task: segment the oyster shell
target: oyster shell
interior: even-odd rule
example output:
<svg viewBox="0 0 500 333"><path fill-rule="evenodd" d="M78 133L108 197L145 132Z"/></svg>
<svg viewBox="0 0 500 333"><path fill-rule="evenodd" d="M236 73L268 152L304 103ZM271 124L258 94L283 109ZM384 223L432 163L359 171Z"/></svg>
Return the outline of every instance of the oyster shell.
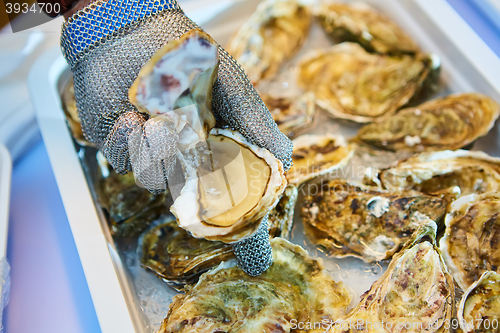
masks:
<svg viewBox="0 0 500 333"><path fill-rule="evenodd" d="M166 185L164 179L168 178L169 188L175 201L169 210L177 217L179 225L195 237L232 243L250 236L258 229L259 222L276 204L286 185L282 163L267 150L249 142L240 134L230 130L214 129L215 119L211 111L212 89L217 76L218 62L218 47L211 37L198 28L185 34L178 40L170 42L156 53L149 62L144 65L129 92L129 99L141 111L152 116L143 127L136 129L129 136L129 143L132 167L140 183L153 181L153 185ZM162 144L149 145L150 138Z"/></svg>
<svg viewBox="0 0 500 333"><path fill-rule="evenodd" d="M89 146L93 147L94 145L90 142L85 139L80 121L78 115L77 107L75 97L74 86L74 82L72 77L64 88L61 97L63 110L65 114L67 123L71 133L76 142L82 146Z"/></svg>
<svg viewBox="0 0 500 333"><path fill-rule="evenodd" d="M185 284L192 284L196 282L201 274L215 267L222 261L226 261L234 258L231 245L220 242L215 242L202 239L196 239L183 229L178 226L175 218L168 218L160 224L153 227L141 236L140 243L140 258L142 266L154 272L164 281L175 289L179 291L183 288Z"/></svg>
<svg viewBox="0 0 500 333"><path fill-rule="evenodd" d="M312 16L309 8L299 0L263 0L249 19L235 34L225 48L242 66L252 83L256 84L262 79L272 77L278 70L281 64L297 52L308 34Z"/></svg>
<svg viewBox="0 0 500 333"><path fill-rule="evenodd" d="M454 284L440 252L435 243L436 224L432 221L427 219L418 231L392 259L387 270L372 286L363 296L359 304L355 307L344 317L337 321L329 332L394 332L449 332L450 321L454 310Z"/></svg>
<svg viewBox="0 0 500 333"><path fill-rule="evenodd" d="M295 136L301 131L311 126L313 123L314 116L316 111L315 98L314 94L310 93L307 93L298 98L276 97L265 94L260 94L263 101L269 109L273 118L277 124L281 132L291 138Z"/></svg>
<svg viewBox="0 0 500 333"><path fill-rule="evenodd" d="M249 276L236 266L234 261L223 263L213 270L202 275L198 283L184 294L175 296L168 314L158 333L191 332L238 332L242 333L267 332L290 332L293 323L321 323L335 320L344 314L351 299L349 292L341 282L337 283L327 274L321 260L313 259L300 247L280 238L271 239L273 250L273 265L262 275L255 277ZM306 330L308 332L323 332L325 328Z"/></svg>
<svg viewBox="0 0 500 333"><path fill-rule="evenodd" d="M464 147L473 142L478 138L487 134L494 124L500 113L499 105L492 99L477 92L451 95L424 103L416 107L399 110L397 113L364 126L358 131L357 139L362 142L379 148L393 151L404 150L419 152L426 150L453 150Z"/></svg>
<svg viewBox="0 0 500 333"><path fill-rule="evenodd" d="M109 222L112 234L119 237L133 237L137 236L141 233L154 221L164 214L170 214L169 209L173 201L171 196L168 190L161 194L154 194L137 185L132 173L122 175L118 174L111 168L102 155L98 153L97 158L100 169L97 175L95 189L96 187L97 200L103 209L105 209L109 216L108 222Z"/></svg>
<svg viewBox="0 0 500 333"><path fill-rule="evenodd" d="M329 2L323 1L312 13L318 18L321 25L325 30L334 40L342 42L347 41L356 42L363 46L367 51L393 55L408 54L415 54L419 52L419 48L412 38L403 31L398 25L388 18L374 9L366 5L358 4L353 5L339 2Z"/></svg>
<svg viewBox="0 0 500 333"><path fill-rule="evenodd" d="M225 129L214 129L207 139L207 145L196 150L197 158L201 163L194 168L186 168L186 181L179 195L174 201L170 211L178 218L178 224L196 238L203 238L231 243L250 236L259 228L259 220L267 215L277 203L287 184L285 177L282 163L273 156L267 149L261 148L249 142L238 133Z"/></svg>
<svg viewBox="0 0 500 333"><path fill-rule="evenodd" d="M329 254L338 257L351 256L360 258L367 262L379 261L384 259L391 258L422 224L421 216L427 216L433 220L439 221L445 216L447 203L442 199L411 191L401 192L392 192L347 182L347 181L335 179L321 184L319 190L305 198L302 210L303 220L306 232L312 242L325 248Z"/></svg>
<svg viewBox="0 0 500 333"><path fill-rule="evenodd" d="M347 144L343 136L330 134L320 135L309 134L307 135L302 135L293 141L293 150L292 157L293 165L288 171L286 176L289 183L299 185L317 176L326 174L343 167L347 164L354 154L354 147Z"/></svg>
<svg viewBox="0 0 500 333"><path fill-rule="evenodd" d="M438 64L435 57L423 56L408 56L394 57L368 53L360 45L353 43L345 42L323 50L317 50L310 53L301 60L298 66L298 82L301 87L315 93L317 100L317 104L335 118L345 119L361 123L371 122L377 118L391 114L410 102L415 103L427 94L426 90L436 86L436 75L429 75L434 71L438 71Z"/></svg>
<svg viewBox="0 0 500 333"><path fill-rule="evenodd" d="M379 184L384 188L390 191L405 190L411 189L430 194L458 186L461 195L467 195L473 193L481 193L500 190L500 158L492 157L483 152L477 151L458 150L454 151L428 152L420 154L399 162L395 166L383 169L365 178L364 182L368 184Z"/></svg>
<svg viewBox="0 0 500 333"><path fill-rule="evenodd" d="M467 289L460 302L458 310L458 320L461 330L467 333L478 332L498 332L500 317L500 274L492 271L488 271L483 273L479 279Z"/></svg>
<svg viewBox="0 0 500 333"><path fill-rule="evenodd" d="M440 241L440 246L447 264L453 274L455 280L462 290L465 290L480 278L481 274L487 271L496 271L500 273L500 218L497 214L500 210L500 192L489 192L482 194L472 194L463 197L452 203L450 210L445 219L446 230L444 236Z"/></svg>
<svg viewBox="0 0 500 333"><path fill-rule="evenodd" d="M292 184L288 184L278 203L269 214L268 218L269 230L271 238L280 237L285 239L289 239L291 235L291 231L293 226L294 212L297 201L298 195L298 190L296 186Z"/></svg>

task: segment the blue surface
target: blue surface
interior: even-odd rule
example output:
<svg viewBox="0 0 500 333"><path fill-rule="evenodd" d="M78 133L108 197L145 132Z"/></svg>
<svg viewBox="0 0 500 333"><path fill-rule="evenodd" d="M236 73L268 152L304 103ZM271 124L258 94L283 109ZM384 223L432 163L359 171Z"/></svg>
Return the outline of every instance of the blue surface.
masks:
<svg viewBox="0 0 500 333"><path fill-rule="evenodd" d="M8 257L11 267L11 299L4 313L4 323L7 333L29 332L46 333L60 333L100 332L99 326L79 257L44 144L40 141L14 165L13 174L9 226Z"/></svg>
<svg viewBox="0 0 500 333"><path fill-rule="evenodd" d="M44 333L59 333L100 332L97 319L88 288L49 160L44 144L40 142L14 165L13 174L8 247L8 258L12 268L11 300L4 314L4 323L7 333L29 332ZM447 0L487 44L500 56L500 25L492 21L492 15L483 13L483 6L478 6L476 2L486 0Z"/></svg>
<svg viewBox="0 0 500 333"><path fill-rule="evenodd" d="M462 17L488 45L500 58L500 16L493 6L489 4L486 0L446 0Z"/></svg>

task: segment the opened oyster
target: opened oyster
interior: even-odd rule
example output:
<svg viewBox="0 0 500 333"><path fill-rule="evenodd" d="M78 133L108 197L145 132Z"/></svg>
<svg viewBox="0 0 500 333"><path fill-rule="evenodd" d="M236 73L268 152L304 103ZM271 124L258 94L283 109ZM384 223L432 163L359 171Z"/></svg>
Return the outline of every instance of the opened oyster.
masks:
<svg viewBox="0 0 500 333"><path fill-rule="evenodd" d="M201 274L217 266L221 262L234 258L231 245L223 243L194 238L186 231L178 226L174 217L166 217L162 222L154 226L142 235L139 242L139 249L141 264L146 268L154 272L164 281L179 292L187 284L195 284ZM279 202L269 214L268 219L270 238L280 237L289 238L293 224L294 209L298 194L297 188L292 185L288 185Z"/></svg>
<svg viewBox="0 0 500 333"><path fill-rule="evenodd" d="M343 137L339 135L333 135L329 134L323 135L315 135L311 134L300 136L293 141L293 152L292 156L293 164L287 173L286 177L289 182L294 184L299 185L317 176L329 173L341 168L347 164L354 154L354 146L348 145Z"/></svg>
<svg viewBox="0 0 500 333"><path fill-rule="evenodd" d="M314 11L314 15L318 18L320 23L327 33L334 39L341 42L346 41L356 42L363 46L367 51L393 55L408 54L415 54L419 52L419 49L415 42L394 22L374 9L364 4L356 4L352 5L339 2L329 2L323 1L319 7Z"/></svg>
<svg viewBox="0 0 500 333"><path fill-rule="evenodd" d="M141 233L154 221L164 214L170 215L169 209L173 201L169 191L159 194L153 194L135 183L134 175L130 173L123 175L117 174L109 165L102 154L98 153L97 158L100 169L97 175L95 188L96 186L97 199L101 206L108 213L111 232L116 236L121 237L132 237L137 236Z"/></svg>
<svg viewBox="0 0 500 333"><path fill-rule="evenodd" d="M262 99L270 111L273 118L277 124L281 132L291 138L297 135L302 130L306 129L312 125L316 109L314 93L307 93L298 98L275 97L265 94L260 95Z"/></svg>
<svg viewBox="0 0 500 333"><path fill-rule="evenodd" d="M83 146L95 146L85 139L80 121L78 115L77 107L75 99L74 84L72 77L71 79L64 88L61 96L62 104L68 126L73 137L77 142L79 144Z"/></svg>
<svg viewBox="0 0 500 333"><path fill-rule="evenodd" d="M470 333L474 332L478 333L483 332L498 332L500 319L500 274L492 271L489 271L482 274L480 278L466 291L461 300L458 310L458 322L463 332Z"/></svg>
<svg viewBox="0 0 500 333"><path fill-rule="evenodd" d="M483 152L462 150L447 151L423 153L399 162L395 166L375 172L364 179L366 184L378 184L389 191L404 190L415 190L429 194L438 192L458 186L461 195L500 190L500 159L492 157Z"/></svg>
<svg viewBox="0 0 500 333"><path fill-rule="evenodd" d="M137 179L142 183L154 180L165 186L165 175L174 199L171 211L177 218L179 225L195 237L232 243L250 236L257 230L260 221L276 204L286 185L282 163L267 150L249 142L240 133L225 129L212 129L215 125L215 119L211 111L211 91L217 75L218 61L217 45L209 36L200 30L193 30L176 41L170 42L156 53L142 69L129 92L130 101L141 110L148 113L151 117L142 128L136 129L129 137L132 166ZM179 161L183 171L174 168L175 161ZM158 145L150 145L151 139L160 141Z"/></svg>
<svg viewBox="0 0 500 333"><path fill-rule="evenodd" d="M440 221L445 215L447 203L442 199L411 191L403 192L391 192L372 187L368 187L347 182L343 180L332 180L322 184L319 190L305 198L302 210L306 233L313 243L325 248L329 254L338 257L351 256L360 258L367 262L378 261L392 257L411 236L422 224L422 216L426 216L436 221Z"/></svg>
<svg viewBox="0 0 500 333"><path fill-rule="evenodd" d="M500 218L498 214L500 210L500 192L489 192L480 195L476 194L465 196L452 203L451 208L445 219L446 231L440 242L440 246L448 266L452 272L455 280L462 290L465 290L480 278L481 274L487 271L496 271L500 273Z"/></svg>
<svg viewBox="0 0 500 333"><path fill-rule="evenodd" d="M356 43L343 42L326 50L318 50L311 53L300 61L298 71L298 82L300 86L315 93L318 105L327 111L332 117L350 120L361 123L371 122L377 118L391 114L407 104L411 99L414 104L427 94L426 90L435 89L437 76L431 74L438 71L440 65L436 57L420 56L409 56L393 57L369 53Z"/></svg>
<svg viewBox="0 0 500 333"><path fill-rule="evenodd" d="M320 260L313 259L300 247L280 238L276 238L271 241L273 249L273 264L265 273L256 277L249 276L236 266L234 261L223 263L215 269L202 275L198 283L184 294L175 296L168 314L158 333L191 332L229 332L252 333L291 332L294 324L300 323L309 324L333 321L344 314L352 298L343 283L338 283L329 277ZM317 327L306 332L322 332L325 330Z"/></svg>
<svg viewBox="0 0 500 333"><path fill-rule="evenodd" d="M432 221L427 219L415 235L407 242L402 250L393 257L386 272L372 286L363 296L361 302L345 316L332 325L330 333L339 332L398 332L449 332L450 321L454 310L454 287L453 280L435 243L436 224Z"/></svg>
<svg viewBox="0 0 500 333"><path fill-rule="evenodd" d="M298 190L296 186L292 184L289 184L280 198L279 202L269 214L268 219L269 228L269 232L271 237L280 237L286 239L290 238L293 225L294 214L295 208L297 202L298 194Z"/></svg>
<svg viewBox="0 0 500 333"><path fill-rule="evenodd" d="M475 93L467 93L447 96L424 103L416 107L403 109L386 118L380 119L371 124L366 125L359 130L357 137L359 141L382 149L393 150L407 150L417 152L428 150L454 150L464 147L473 142L478 138L487 134L494 124L500 113L499 105L489 97Z"/></svg>
<svg viewBox="0 0 500 333"><path fill-rule="evenodd" d="M256 10L249 19L236 33L228 44L226 49L242 66L252 83L256 84L262 79L271 77L277 72L281 64L299 49L308 33L312 17L310 10L301 0L264 0L258 6Z"/></svg>

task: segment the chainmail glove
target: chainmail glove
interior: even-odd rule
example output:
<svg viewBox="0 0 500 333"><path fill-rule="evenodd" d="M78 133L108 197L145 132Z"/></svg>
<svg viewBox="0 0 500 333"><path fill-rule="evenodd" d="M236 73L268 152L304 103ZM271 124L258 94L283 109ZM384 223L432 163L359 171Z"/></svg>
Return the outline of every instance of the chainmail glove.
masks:
<svg viewBox="0 0 500 333"><path fill-rule="evenodd" d="M157 140L150 134L158 130L148 124L148 116L140 112L129 102L128 91L142 67L156 52L170 40L177 39L187 32L199 27L187 17L175 0L98 0L77 12L63 24L61 42L62 51L73 72L77 106L85 137L100 149L112 167L120 174L132 170L128 140L135 128L141 127L149 142L162 147L163 151L171 148L175 137L167 137L163 140ZM284 164L285 171L291 166L292 142L280 132L270 113L239 64L219 45L219 70L212 94L212 108L218 127L227 126L239 132L250 142L267 149ZM235 252L243 269L251 275L259 275L268 268L272 260L267 228L267 219L264 219L257 233L234 246ZM151 192L159 192L163 189L154 181L142 183Z"/></svg>

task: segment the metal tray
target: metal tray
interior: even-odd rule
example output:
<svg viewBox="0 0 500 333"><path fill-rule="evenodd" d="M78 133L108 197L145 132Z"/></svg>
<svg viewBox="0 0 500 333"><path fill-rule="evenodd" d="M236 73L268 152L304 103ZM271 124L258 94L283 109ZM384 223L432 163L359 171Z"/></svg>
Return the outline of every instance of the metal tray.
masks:
<svg viewBox="0 0 500 333"><path fill-rule="evenodd" d="M53 49L42 56L32 68L29 78L30 91L42 133L54 171L94 304L102 332L150 332L158 327L159 320L166 315L165 309L175 293L153 276L140 269L134 270L133 251L125 252L113 241L103 214L93 195L93 169L95 165L90 152L80 150L75 146L66 124L60 98L61 89L70 77L69 69L58 48ZM427 51L435 52L441 57L443 66L442 79L444 86L442 93L473 91L482 92L500 101L500 60L461 18L445 0L364 0L369 4L384 12L398 23ZM208 33L223 45L229 40L230 36L253 12L258 0L238 1L213 1L206 2L189 1L185 4L193 10L187 10L188 15L196 19ZM384 265L370 265L354 258L338 259L327 258L308 244L302 235L300 222L296 217L293 241L306 247L313 256L323 257L327 269L336 280L343 280L355 295L353 303L357 302L360 296L383 273ZM497 124L487 136L477 141L474 148L482 150L492 155L500 156L500 143ZM333 127L321 131L334 130L346 136L352 135L357 128L333 122ZM216 17L207 16L207 8L212 8L211 14ZM304 48L314 47L315 39Z"/></svg>

